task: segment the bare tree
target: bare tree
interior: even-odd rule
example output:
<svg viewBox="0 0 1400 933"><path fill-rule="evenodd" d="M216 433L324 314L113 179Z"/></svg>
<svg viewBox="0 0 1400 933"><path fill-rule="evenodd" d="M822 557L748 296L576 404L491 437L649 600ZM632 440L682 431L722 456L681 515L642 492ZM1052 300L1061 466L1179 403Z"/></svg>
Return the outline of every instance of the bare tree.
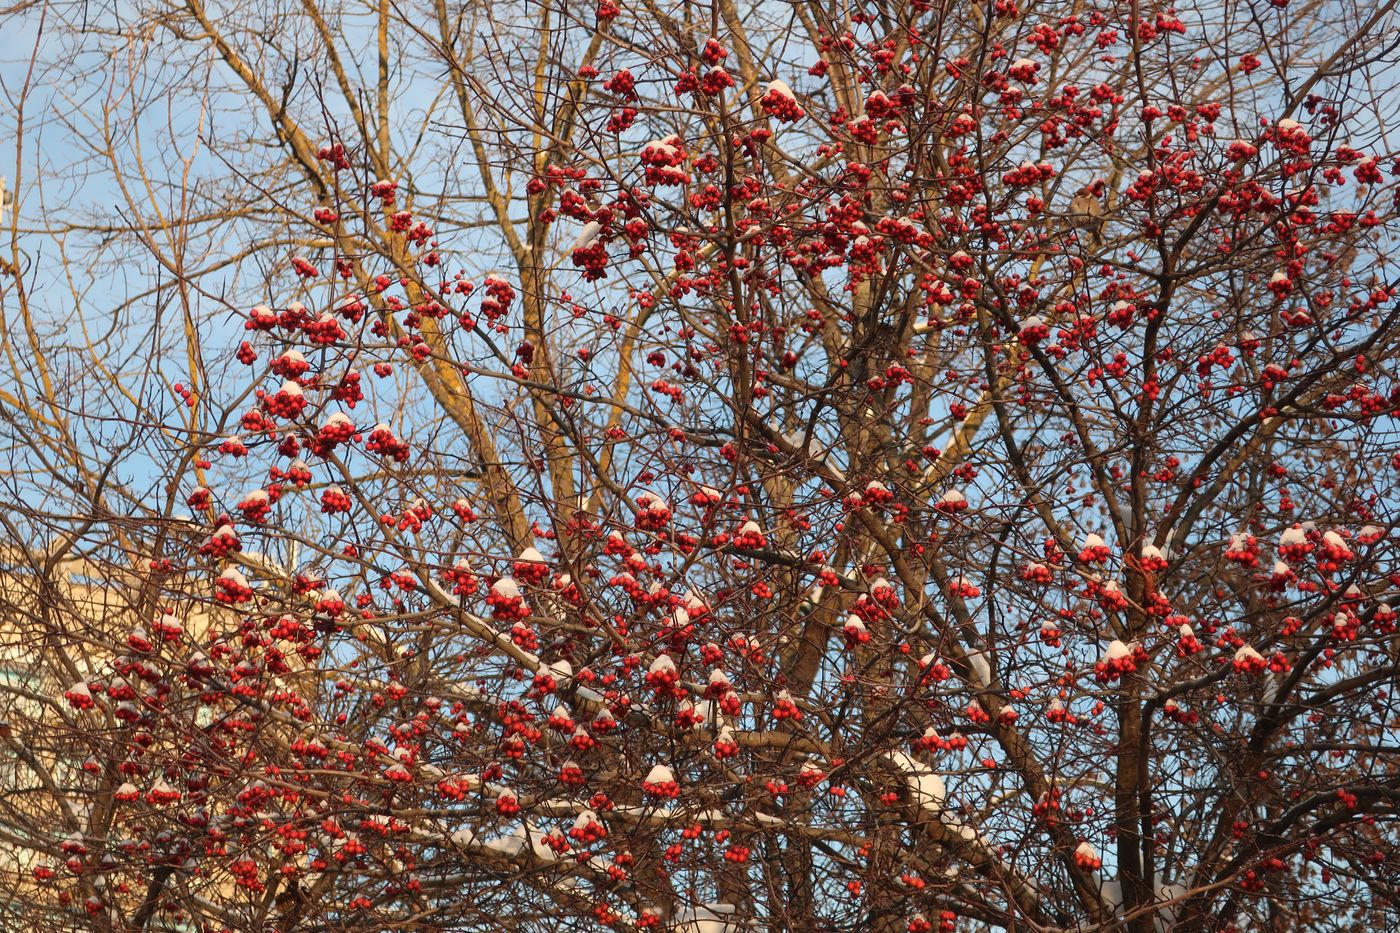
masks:
<svg viewBox="0 0 1400 933"><path fill-rule="evenodd" d="M0 913L8 930L906 930L1343 931L1400 926L1400 713L1395 709L1400 307L1396 299L1395 2L975 3L653 2L323 5L316 0L67 5L44 0L5 10L4 125L14 138L0 268L0 421L6 446L0 603Z"/></svg>

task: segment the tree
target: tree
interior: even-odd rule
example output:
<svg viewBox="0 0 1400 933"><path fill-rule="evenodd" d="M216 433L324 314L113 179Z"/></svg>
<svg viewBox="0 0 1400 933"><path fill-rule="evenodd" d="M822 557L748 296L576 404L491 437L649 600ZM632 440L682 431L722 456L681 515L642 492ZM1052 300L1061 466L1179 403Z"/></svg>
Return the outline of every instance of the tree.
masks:
<svg viewBox="0 0 1400 933"><path fill-rule="evenodd" d="M365 930L1373 930L1400 924L1396 588L1398 284L1387 260L1396 225L1393 2L1162 5L1053 2L712 3L301 4L184 2L103 9L42 3L6 14L34 54L5 76L15 148L0 305L7 370L0 386L7 452L0 728L7 788L0 809L7 924L17 929Z"/></svg>

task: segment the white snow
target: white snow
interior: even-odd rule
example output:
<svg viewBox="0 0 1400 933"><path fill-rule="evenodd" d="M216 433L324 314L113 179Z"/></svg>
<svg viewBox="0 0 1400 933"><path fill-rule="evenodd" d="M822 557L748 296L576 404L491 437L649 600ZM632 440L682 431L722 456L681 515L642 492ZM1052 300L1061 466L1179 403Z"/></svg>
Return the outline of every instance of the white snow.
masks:
<svg viewBox="0 0 1400 933"><path fill-rule="evenodd" d="M569 251L572 252L588 245L595 239L602 228L601 224L596 221L590 221L584 226L572 245Z"/></svg>
<svg viewBox="0 0 1400 933"><path fill-rule="evenodd" d="M1236 651L1234 657L1234 661L1263 661L1262 655L1249 644L1245 644Z"/></svg>
<svg viewBox="0 0 1400 933"><path fill-rule="evenodd" d="M985 655L979 650L973 650L966 653L966 660L972 674L974 682L981 688L990 688L992 681L992 674L990 665Z"/></svg>
<svg viewBox="0 0 1400 933"><path fill-rule="evenodd" d="M905 778L911 801L926 810L937 813L941 810L946 797L946 788L942 779L932 768L919 762L902 752L894 751L889 754L890 761L905 774Z"/></svg>
<svg viewBox="0 0 1400 933"><path fill-rule="evenodd" d="M674 775L670 768L661 764L657 764L652 767L645 778L644 783L653 785L666 784L674 781Z"/></svg>
<svg viewBox="0 0 1400 933"><path fill-rule="evenodd" d="M742 928L740 923L730 919L737 909L732 905L721 903L707 903L679 911L671 928L672 933L736 933Z"/></svg>
<svg viewBox="0 0 1400 933"><path fill-rule="evenodd" d="M771 93L775 93L795 100L795 95L790 86L780 79L775 79L768 84L767 91Z"/></svg>
<svg viewBox="0 0 1400 933"><path fill-rule="evenodd" d="M247 587L248 583L243 574L236 567L230 567L221 572L220 579L236 586Z"/></svg>

